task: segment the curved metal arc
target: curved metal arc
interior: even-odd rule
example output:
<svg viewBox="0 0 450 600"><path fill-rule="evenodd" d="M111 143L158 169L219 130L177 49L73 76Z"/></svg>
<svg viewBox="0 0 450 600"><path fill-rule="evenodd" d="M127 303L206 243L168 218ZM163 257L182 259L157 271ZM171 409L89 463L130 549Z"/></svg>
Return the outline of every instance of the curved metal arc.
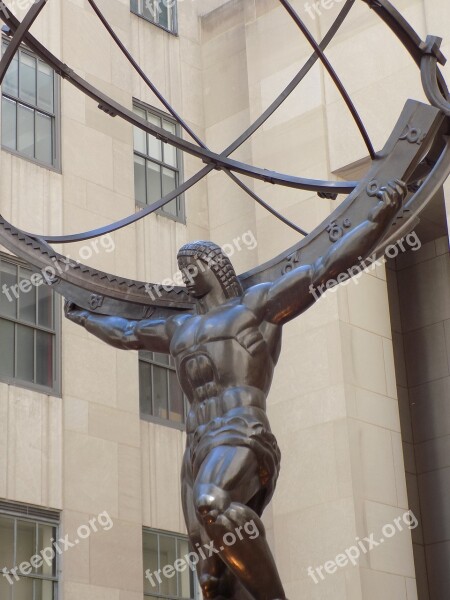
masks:
<svg viewBox="0 0 450 600"><path fill-rule="evenodd" d="M206 145L189 126L166 99L163 95L147 76L126 48L114 31L96 4L95 0L87 0L96 14L112 38L129 62L160 101L181 126L194 140L201 147L208 150ZM248 187L245 183L241 181L227 169L224 169L225 174L231 178L246 193L259 204L286 225L302 235L307 235L307 232L282 215L267 203Z"/></svg>
<svg viewBox="0 0 450 600"><path fill-rule="evenodd" d="M439 72L437 64L437 58L431 55L427 55L422 58L421 65L421 74L422 84L426 95L431 104L439 109L448 116L450 116L450 102L442 95L438 80L438 74Z"/></svg>
<svg viewBox="0 0 450 600"><path fill-rule="evenodd" d="M298 14L287 0L279 0L288 13L305 36L308 41L315 51L337 87L349 110L362 136L369 153L372 160L377 157L371 141L362 121L351 99L331 64Z"/></svg>

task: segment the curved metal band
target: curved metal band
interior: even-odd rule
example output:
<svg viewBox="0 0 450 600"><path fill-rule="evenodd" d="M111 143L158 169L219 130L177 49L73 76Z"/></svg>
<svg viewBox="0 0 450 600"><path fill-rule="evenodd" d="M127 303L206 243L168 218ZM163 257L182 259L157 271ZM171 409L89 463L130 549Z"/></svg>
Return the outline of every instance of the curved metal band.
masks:
<svg viewBox="0 0 450 600"><path fill-rule="evenodd" d="M421 75L423 87L426 95L431 104L439 109L448 116L450 116L450 102L442 95L438 80L438 74L437 57L430 55L422 57L421 68Z"/></svg>

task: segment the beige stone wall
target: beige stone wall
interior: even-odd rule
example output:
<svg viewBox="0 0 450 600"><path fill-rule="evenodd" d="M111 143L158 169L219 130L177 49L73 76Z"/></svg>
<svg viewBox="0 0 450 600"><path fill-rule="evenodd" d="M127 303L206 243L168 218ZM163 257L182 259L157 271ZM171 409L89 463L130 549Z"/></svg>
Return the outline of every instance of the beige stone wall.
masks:
<svg viewBox="0 0 450 600"><path fill-rule="evenodd" d="M269 413L283 452L283 465L277 495L265 519L289 599L415 600L414 567L410 532L405 531L363 558L358 566L341 569L315 586L306 568L320 566L372 532L377 536L381 528L408 509L385 273L379 268L325 298L285 330L283 350L269 400ZM139 421L138 354L112 350L71 323L62 321L62 398L51 398L0 383L0 497L63 510L62 531L69 534L106 509L115 522L112 531L97 534L63 556L62 600L142 600L142 525L177 532L184 531L179 496L179 473L184 437L179 431ZM179 37L171 36L131 14L128 0L98 2L117 32L155 84L213 150L221 151L263 111L312 52L283 10L272 0L238 0L198 3L204 19L200 22L193 1L179 1ZM132 127L110 118L68 83L62 81L62 175L1 152L0 212L24 229L54 234L88 230L134 212ZM249 200L223 173L215 172L186 194L188 226L155 215L113 236L117 251L94 255L90 264L111 272L157 282L176 272L176 249L189 239L205 238L228 244L249 230L258 238L257 250L237 252L233 259L239 272L266 260L298 240L298 236ZM335 172L365 157L365 148L324 70L317 64L290 100L233 157L265 167L316 178L331 178ZM423 98L418 72L399 45L362 2L358 2L328 53L357 105L377 148L384 143L407 97ZM32 31L62 60L117 100L131 107L133 97L161 108L122 57L84 0L50 1ZM285 215L310 230L328 216L335 205L310 193L248 181L248 185ZM443 0L399 0L395 3L420 32L447 35L448 3ZM322 37L343 2L313 20L305 14L302 0L294 3L317 38ZM200 160L184 157L185 179L203 166ZM83 244L60 248L75 258Z"/></svg>

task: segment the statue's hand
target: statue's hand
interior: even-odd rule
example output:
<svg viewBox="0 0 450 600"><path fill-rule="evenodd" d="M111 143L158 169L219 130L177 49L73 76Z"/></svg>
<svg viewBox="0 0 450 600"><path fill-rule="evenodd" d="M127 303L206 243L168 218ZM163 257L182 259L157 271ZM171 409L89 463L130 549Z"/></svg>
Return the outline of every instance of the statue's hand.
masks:
<svg viewBox="0 0 450 600"><path fill-rule="evenodd" d="M380 189L377 194L378 200L377 205L372 210L369 216L369 219L380 224L387 224L389 220L393 218L400 209L408 192L406 184L399 180L389 181L389 183Z"/></svg>
<svg viewBox="0 0 450 600"><path fill-rule="evenodd" d="M75 323L79 325L84 326L86 319L88 315L88 311L83 310L74 303L66 299L64 303L64 311L66 318Z"/></svg>

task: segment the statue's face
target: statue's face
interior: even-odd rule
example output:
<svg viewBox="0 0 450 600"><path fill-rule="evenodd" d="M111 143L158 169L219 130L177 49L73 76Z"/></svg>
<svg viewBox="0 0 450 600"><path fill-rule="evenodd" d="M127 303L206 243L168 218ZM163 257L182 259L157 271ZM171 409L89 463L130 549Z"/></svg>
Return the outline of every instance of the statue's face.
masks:
<svg viewBox="0 0 450 600"><path fill-rule="evenodd" d="M201 261L186 257L179 264L183 279L185 285L189 294L193 297L199 299L205 296L214 289L217 284L217 278L213 271L204 263Z"/></svg>

